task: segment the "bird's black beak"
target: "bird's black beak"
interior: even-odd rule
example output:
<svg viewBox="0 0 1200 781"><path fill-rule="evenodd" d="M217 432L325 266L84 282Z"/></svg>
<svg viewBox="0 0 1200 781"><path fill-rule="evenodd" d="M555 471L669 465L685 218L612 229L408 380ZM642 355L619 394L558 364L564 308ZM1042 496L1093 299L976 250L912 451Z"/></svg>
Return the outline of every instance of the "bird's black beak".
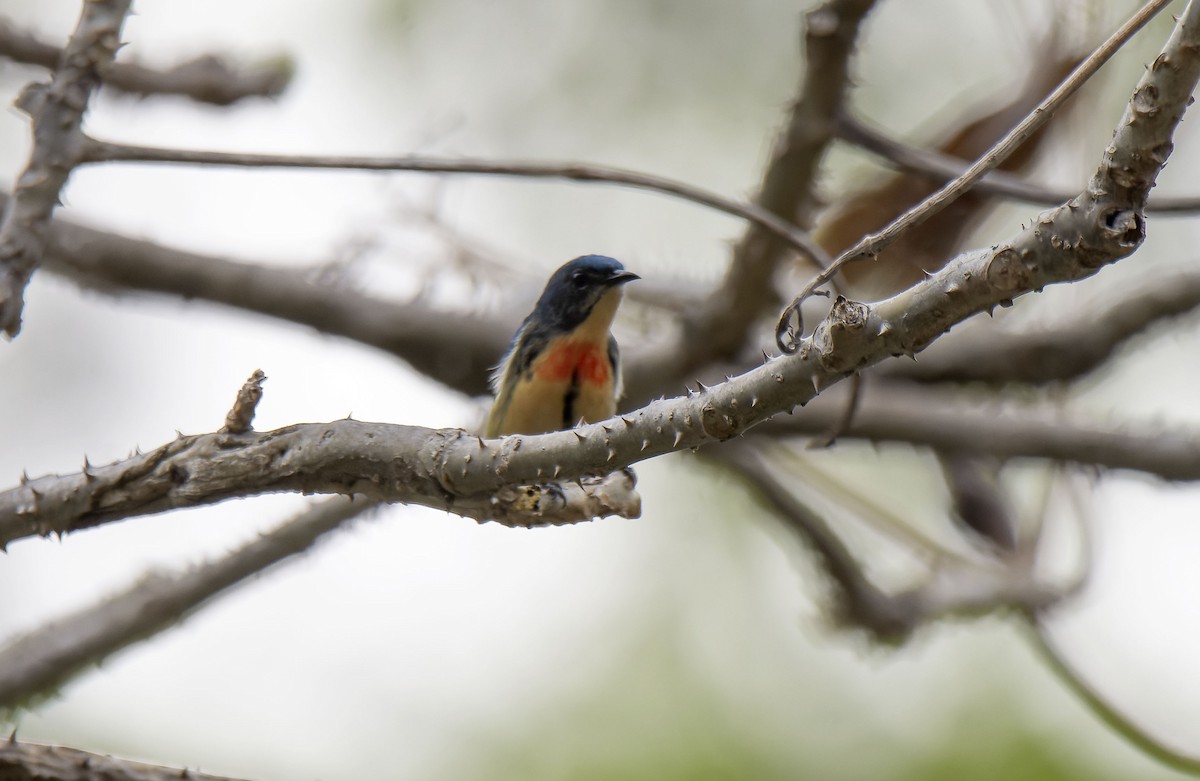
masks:
<svg viewBox="0 0 1200 781"><path fill-rule="evenodd" d="M621 285L641 278L640 276L632 272L625 270L620 270L612 273L606 281L606 284L613 286Z"/></svg>

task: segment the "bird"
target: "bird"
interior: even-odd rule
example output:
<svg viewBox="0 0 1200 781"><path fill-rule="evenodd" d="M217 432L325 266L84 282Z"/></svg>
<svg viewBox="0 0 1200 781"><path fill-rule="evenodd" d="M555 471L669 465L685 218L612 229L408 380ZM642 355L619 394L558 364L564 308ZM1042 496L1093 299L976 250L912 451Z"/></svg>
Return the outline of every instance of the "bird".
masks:
<svg viewBox="0 0 1200 781"><path fill-rule="evenodd" d="M571 428L581 421L594 422L614 416L622 387L618 346L610 330L626 284L641 278L613 258L601 255L583 255L564 264L552 274L533 309L515 333L509 350L492 375L491 384L495 399L484 431L489 438L512 434L536 434Z"/></svg>

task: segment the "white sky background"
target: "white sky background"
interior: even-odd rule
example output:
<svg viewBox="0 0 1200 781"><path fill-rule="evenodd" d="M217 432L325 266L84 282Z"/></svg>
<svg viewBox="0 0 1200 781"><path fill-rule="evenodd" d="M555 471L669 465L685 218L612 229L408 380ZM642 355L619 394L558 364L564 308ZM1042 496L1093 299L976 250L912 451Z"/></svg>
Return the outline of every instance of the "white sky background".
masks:
<svg viewBox="0 0 1200 781"><path fill-rule="evenodd" d="M640 466L645 518L529 532L482 526L437 512L395 507L334 537L307 558L274 571L160 637L122 653L19 721L22 736L253 778L448 778L488 756L527 752L526 766L553 778L558 759L537 739L571 713L592 732L566 741L577 754L620 750L661 732L665 742L716 728L681 721L681 700L701 692L747 744L782 763L837 754L847 778L871 771L889 754L934 748L943 729L970 715L986 740L989 697L997 696L1034 730L1063 735L1064 753L1123 763L1143 777L1169 777L1114 741L1037 666L1011 627L995 620L930 629L901 652L875 651L824 628L807 554L756 515L742 491L685 455ZM253 151L376 154L414 152L584 160L645 169L741 196L752 191L772 135L796 84L798 16L789 3L750 3L728 36L623 24L604 2L505 3L464 0L391 7L406 35L379 4L229 0L142 2L125 30L131 54L160 65L207 51L253 58L288 51L300 65L294 87L280 101L216 110L173 99L99 101L87 124L100 137L152 144ZM421 379L389 356L264 318L166 299L108 299L39 273L29 291L24 332L0 350L0 486L21 475L76 471L85 452L95 464L220 424L239 384L257 367L269 374L257 428L343 417L440 426L473 426L483 407ZM115 166L77 172L64 199L72 215L106 228L195 250L299 268L337 260L355 241L382 239L361 279L403 294L434 272L430 246L404 227L406 207L437 207L442 218L538 279L566 259L585 252L612 253L645 277L710 281L719 273L738 223L691 206L611 188L479 179ZM1200 500L1194 490L1122 478L1095 504L1100 553L1092 589L1059 625L1076 662L1151 729L1186 745L1200 744L1196 567ZM176 566L219 554L306 505L305 499L284 495L126 522L56 540L18 542L0 562L0 636L9 636L129 583L149 564ZM885 5L869 29L873 57L860 65L861 105L902 129L916 126L949 95L968 95L1004 75L1005 47L1030 21L974 3L929 2ZM1188 336L1160 342L1130 362L1130 370L1084 395L1089 408L1126 417L1197 420L1193 395L1196 339ZM52 37L66 34L79 11L72 0L42 0L15 5L12 16ZM856 466L896 493L923 478L920 463L889 465L865 449L846 448ZM11 108L0 116L0 176L10 182L25 156L25 119ZM1194 231L1152 221L1150 244L1164 263L1194 261ZM1189 131L1163 185L1185 192L1200 143ZM886 496L935 525L936 496ZM35 71L0 71L4 104ZM964 36L955 40L916 23L928 13ZM1075 302L1096 294L1081 285L1044 294ZM842 156L833 185L867 170ZM887 80L897 68L913 69L906 93ZM1105 277L1135 279L1145 271L1124 263ZM880 750L846 757L844 749L867 742ZM733 60L747 38L760 56ZM1018 206L1016 223L1037 211Z"/></svg>

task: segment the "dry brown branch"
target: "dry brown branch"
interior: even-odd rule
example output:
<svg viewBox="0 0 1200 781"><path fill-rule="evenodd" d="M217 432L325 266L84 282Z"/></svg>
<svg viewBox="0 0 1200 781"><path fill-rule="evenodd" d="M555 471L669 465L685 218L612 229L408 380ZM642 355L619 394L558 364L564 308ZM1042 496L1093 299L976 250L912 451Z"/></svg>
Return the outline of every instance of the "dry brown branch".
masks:
<svg viewBox="0 0 1200 781"><path fill-rule="evenodd" d="M244 433L252 430L252 423L257 406L263 395L262 384L267 379L265 373L260 370L255 370L238 392L234 403L226 417L225 424L219 433Z"/></svg>

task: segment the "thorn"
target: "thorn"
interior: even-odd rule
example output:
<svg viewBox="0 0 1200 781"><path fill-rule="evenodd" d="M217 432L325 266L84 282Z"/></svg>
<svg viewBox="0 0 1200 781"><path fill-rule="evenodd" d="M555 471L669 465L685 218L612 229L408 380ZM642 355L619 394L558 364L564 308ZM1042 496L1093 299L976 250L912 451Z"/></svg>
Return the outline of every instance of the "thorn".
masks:
<svg viewBox="0 0 1200 781"><path fill-rule="evenodd" d="M26 470L23 469L21 475L19 482L23 486L28 485L30 481Z"/></svg>
<svg viewBox="0 0 1200 781"><path fill-rule="evenodd" d="M542 477L543 473L543 469L540 465L536 470L535 473L535 477L539 478Z"/></svg>
<svg viewBox="0 0 1200 781"><path fill-rule="evenodd" d="M815 392L819 393L822 387L818 375L814 374L811 379L812 385Z"/></svg>
<svg viewBox="0 0 1200 781"><path fill-rule="evenodd" d="M611 434L613 430L612 426L611 426L607 424L602 424L601 427L606 433Z"/></svg>
<svg viewBox="0 0 1200 781"><path fill-rule="evenodd" d="M750 406L753 408L759 404L759 400L757 396L751 396L750 401Z"/></svg>
<svg viewBox="0 0 1200 781"><path fill-rule="evenodd" d="M771 360L771 356L769 355L765 349L761 351L762 353L763 358L765 362L769 362Z"/></svg>
<svg viewBox="0 0 1200 781"><path fill-rule="evenodd" d="M680 430L676 430L674 440L673 447L677 447L680 443L683 437L683 432L681 428Z"/></svg>
<svg viewBox="0 0 1200 781"><path fill-rule="evenodd" d="M627 427L631 426L633 423L632 419L625 416L621 416L620 419Z"/></svg>
<svg viewBox="0 0 1200 781"><path fill-rule="evenodd" d="M611 448L608 450L607 461L612 462L616 458L617 452L615 449Z"/></svg>
<svg viewBox="0 0 1200 781"><path fill-rule="evenodd" d="M708 391L710 389L701 382L698 379L696 380L698 388L698 394L702 394Z"/></svg>
<svg viewBox="0 0 1200 781"><path fill-rule="evenodd" d="M577 440L581 442L586 440L585 436L577 430L573 430L573 432L577 438Z"/></svg>
<svg viewBox="0 0 1200 781"><path fill-rule="evenodd" d="M480 450L486 449L485 441L483 437L476 435L477 442Z"/></svg>
<svg viewBox="0 0 1200 781"><path fill-rule="evenodd" d="M884 336L892 332L893 328L890 322L885 320L881 322L878 332L878 336Z"/></svg>
<svg viewBox="0 0 1200 781"><path fill-rule="evenodd" d="M555 464L551 475L553 479L557 479L560 474L561 474L562 468L560 464Z"/></svg>
<svg viewBox="0 0 1200 781"><path fill-rule="evenodd" d="M648 449L650 445L650 440L644 438L641 443L640 450L644 451Z"/></svg>

